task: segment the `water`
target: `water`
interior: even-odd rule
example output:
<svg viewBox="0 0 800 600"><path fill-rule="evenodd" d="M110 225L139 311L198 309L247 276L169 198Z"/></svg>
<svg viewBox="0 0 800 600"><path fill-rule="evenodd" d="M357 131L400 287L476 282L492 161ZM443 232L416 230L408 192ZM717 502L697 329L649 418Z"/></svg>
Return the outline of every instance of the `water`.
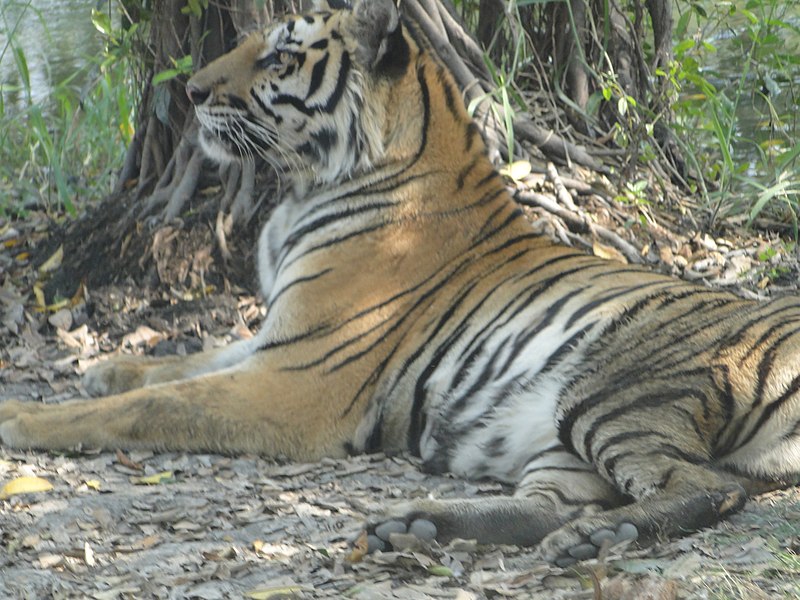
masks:
<svg viewBox="0 0 800 600"><path fill-rule="evenodd" d="M22 111L30 103L40 104L46 113L55 107L52 98L54 87L71 77L76 76L68 85L78 93L87 81L92 58L100 56L104 46L102 37L92 24L91 13L96 3L83 0L32 0L22 1L0 0L0 87L6 114ZM31 87L25 86L15 59L13 49L9 44L10 37L22 51L27 62ZM108 2L101 2L98 9L108 11Z"/></svg>
<svg viewBox="0 0 800 600"><path fill-rule="evenodd" d="M701 3L710 17L701 30L688 30L687 35L711 44L717 51L701 53L702 75L730 102L729 107L735 102L735 127L731 145L735 163L745 166L742 172L743 176L766 180L771 175L767 172L771 158L789 150L797 144L800 129L800 1L792 0L777 4L772 13L767 0L762 4L742 1L717 3L706 0ZM762 36L754 50L749 34L759 30ZM744 74L745 79L741 95L737 91ZM770 28L762 26L771 19L775 22ZM685 0L679 0L683 10L687 10ZM686 88L684 92L693 93L698 91ZM753 10L752 16L746 12L748 8ZM758 20L757 24L750 21L754 17ZM716 28L708 27L715 22Z"/></svg>

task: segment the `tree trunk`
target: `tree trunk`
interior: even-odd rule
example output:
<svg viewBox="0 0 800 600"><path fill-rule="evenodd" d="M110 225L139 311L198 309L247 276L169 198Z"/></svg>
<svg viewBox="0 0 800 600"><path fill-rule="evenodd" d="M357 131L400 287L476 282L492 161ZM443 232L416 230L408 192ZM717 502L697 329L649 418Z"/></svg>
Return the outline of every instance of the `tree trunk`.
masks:
<svg viewBox="0 0 800 600"><path fill-rule="evenodd" d="M644 136L645 125L618 111L618 99L628 96L662 120L668 117L664 92L653 84L655 67L666 65L670 57L671 5L667 0L635 0L630 11L622 13L614 0L576 0L529 3L521 7L509 0L480 0L477 25L479 41L474 39L450 0L402 0L401 10L417 23L433 49L451 69L495 159L534 158L540 163L580 164L594 171L610 172L606 164L617 151L606 149L615 127L623 129L628 137ZM139 251L138 266L156 257L155 244L132 251L128 244L133 231L141 239L152 237L153 226L161 227L186 214L189 200L199 197L198 190L220 190L212 195L217 213L212 225L216 246L225 261L230 257L227 240L234 229L244 227L256 213L275 191L274 174L248 164L209 169L196 142L197 126L184 87L188 74L222 54L242 35L262 26L277 15L301 9L301 0L221 0L211 3L197 15L184 14L187 0L161 0L151 3L150 27L144 53L145 67L136 134L128 150L113 203L127 202L125 216L116 219L110 241L92 242L108 254L121 256ZM526 85L521 94L510 87L501 90L484 58L490 56L498 70L519 68L516 74ZM153 85L153 76L176 67L176 61L190 55L193 67L171 79ZM508 64L519 44L526 44L530 58L522 65ZM645 55L646 10L652 24L652 53ZM613 101L592 104L605 87L613 85ZM75 267L77 273L92 271L91 256ZM656 129L664 146L669 147L668 128ZM525 104L513 106L507 99L525 97ZM682 175L676 168L665 179ZM122 0L138 6L138 0Z"/></svg>

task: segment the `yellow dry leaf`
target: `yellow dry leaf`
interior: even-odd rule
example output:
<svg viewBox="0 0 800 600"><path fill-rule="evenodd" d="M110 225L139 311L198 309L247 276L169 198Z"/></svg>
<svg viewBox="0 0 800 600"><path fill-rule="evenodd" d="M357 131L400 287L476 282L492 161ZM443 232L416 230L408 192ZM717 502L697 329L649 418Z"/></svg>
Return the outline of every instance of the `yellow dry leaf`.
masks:
<svg viewBox="0 0 800 600"><path fill-rule="evenodd" d="M46 306L47 311L54 313L60 310L69 306L70 300L68 299L64 299L54 303Z"/></svg>
<svg viewBox="0 0 800 600"><path fill-rule="evenodd" d="M86 486L94 490L99 491L100 491L101 485L100 481L98 480L86 480L85 482Z"/></svg>
<svg viewBox="0 0 800 600"><path fill-rule="evenodd" d="M505 166L500 169L500 173L505 176L510 178L515 181L518 181L530 175L532 168L530 162L522 160L523 161L515 161L510 164Z"/></svg>
<svg viewBox="0 0 800 600"><path fill-rule="evenodd" d="M152 475L132 478L132 483L139 485L155 485L174 480L174 475L173 471L164 471Z"/></svg>
<svg viewBox="0 0 800 600"><path fill-rule="evenodd" d="M34 476L22 476L6 483L0 491L0 500L4 500L13 495L28 493L49 491L53 489L53 485L45 479Z"/></svg>
<svg viewBox="0 0 800 600"><path fill-rule="evenodd" d="M36 306L42 309L45 309L46 303L44 291L40 282L36 282L33 286L33 291L36 301Z"/></svg>
<svg viewBox="0 0 800 600"><path fill-rule="evenodd" d="M592 247L594 255L602 258L616 261L625 264L628 262L624 255L620 251L613 247L594 241Z"/></svg>
<svg viewBox="0 0 800 600"><path fill-rule="evenodd" d="M60 267L63 260L64 251L63 250L63 245L60 245L58 249L39 267L39 272L43 274L46 273L50 273L54 271Z"/></svg>
<svg viewBox="0 0 800 600"><path fill-rule="evenodd" d="M278 587L262 588L249 591L244 594L245 597L255 600L268 600L272 599L276 600L293 597L302 592L303 588L300 586L282 586Z"/></svg>
<svg viewBox="0 0 800 600"><path fill-rule="evenodd" d="M351 563L356 563L361 561L368 552L368 538L366 530L362 530L359 536L354 543L351 552L347 555L346 560Z"/></svg>

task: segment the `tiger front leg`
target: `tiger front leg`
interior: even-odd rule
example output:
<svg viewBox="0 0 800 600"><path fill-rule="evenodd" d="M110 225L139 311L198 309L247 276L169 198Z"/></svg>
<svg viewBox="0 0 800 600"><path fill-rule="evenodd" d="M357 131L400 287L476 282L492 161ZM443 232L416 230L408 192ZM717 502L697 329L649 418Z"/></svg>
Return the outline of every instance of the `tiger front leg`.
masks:
<svg viewBox="0 0 800 600"><path fill-rule="evenodd" d="M120 355L98 363L89 368L84 375L82 383L87 392L93 396L103 396L121 393L150 385L191 378L217 371L237 364L254 352L257 346L257 338L235 342L219 349L183 356L146 357Z"/></svg>
<svg viewBox="0 0 800 600"><path fill-rule="evenodd" d="M548 533L562 524L565 520L532 499L495 496L475 499L449 499L445 500L421 499L395 505L382 516L367 526L369 552L392 549L396 534L411 535L424 542L436 541L440 543L446 543L454 539L473 539L482 544L509 544L525 546L535 545Z"/></svg>
<svg viewBox="0 0 800 600"><path fill-rule="evenodd" d="M391 549L393 534L411 534L427 542L434 539L442 544L454 538L473 539L482 544L536 545L549 534L577 516L622 504L624 500L611 485L597 474L589 465L562 449L554 448L531 461L525 469L526 475L518 485L514 496L495 496L470 499L419 499L393 506L382 518L374 521L367 529L370 551Z"/></svg>
<svg viewBox="0 0 800 600"><path fill-rule="evenodd" d="M667 538L692 532L714 524L723 518L741 509L747 498L744 488L736 482L728 482L717 487L696 489L684 493L666 494L634 503L628 506L595 515L575 519L547 536L540 545L539 554L543 559L563 567L579 561L597 557L603 547L632 542L642 545L654 542L660 538Z"/></svg>
<svg viewBox="0 0 800 600"><path fill-rule="evenodd" d="M192 379L141 388L124 393L91 400L78 400L52 405L23 402L0 403L0 443L9 447L66 450L78 447L192 451L234 453L249 453L300 460L316 460L325 456L343 456L357 424L357 409L349 417L342 417L343 409L338 400L352 398L345 393L337 393L337 381L321 381L319 374L306 373L304 377L288 377L278 370L250 360L246 369L232 370Z"/></svg>

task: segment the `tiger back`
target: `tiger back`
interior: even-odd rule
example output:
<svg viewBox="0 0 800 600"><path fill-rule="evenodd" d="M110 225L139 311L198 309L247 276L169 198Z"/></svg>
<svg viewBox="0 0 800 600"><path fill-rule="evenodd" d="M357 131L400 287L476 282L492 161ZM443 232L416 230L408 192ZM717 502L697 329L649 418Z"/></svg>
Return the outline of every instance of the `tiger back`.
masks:
<svg viewBox="0 0 800 600"><path fill-rule="evenodd" d="M516 485L514 495L454 500L425 499L391 507L367 527L372 550L391 546L391 531L403 530L438 539L475 538L486 543L540 544L542 557L564 564L596 555L604 544L672 535L705 526L741 507L748 493L788 484L800 473L800 299L757 303L633 267L590 257L535 234L493 168L452 77L390 0L361 1L351 7L329 8L279 20L192 76L186 87L200 122L202 147L217 161L250 160L268 163L284 174L289 190L260 234L258 273L268 312L258 336L216 351L185 357L110 360L87 373L85 385L98 399L55 406L0 405L0 439L14 447L68 448L72 445L258 453L304 460L379 450L419 454L428 470L472 478L489 477Z"/></svg>

